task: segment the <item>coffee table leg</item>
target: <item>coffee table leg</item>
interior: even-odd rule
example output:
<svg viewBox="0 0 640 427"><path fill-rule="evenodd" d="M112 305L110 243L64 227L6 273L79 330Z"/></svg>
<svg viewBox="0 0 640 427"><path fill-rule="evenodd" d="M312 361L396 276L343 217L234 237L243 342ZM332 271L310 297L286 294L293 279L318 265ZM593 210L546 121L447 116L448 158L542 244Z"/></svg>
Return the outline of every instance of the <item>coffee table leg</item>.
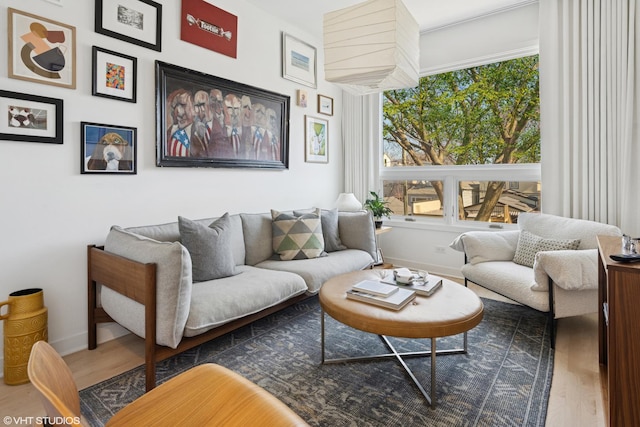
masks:
<svg viewBox="0 0 640 427"><path fill-rule="evenodd" d="M325 364L325 316L324 311L321 307L320 316L321 314L321 364Z"/></svg>
<svg viewBox="0 0 640 427"><path fill-rule="evenodd" d="M436 347L436 338L431 338L431 388L430 399L431 409L435 408L436 404L436 356L437 352Z"/></svg>

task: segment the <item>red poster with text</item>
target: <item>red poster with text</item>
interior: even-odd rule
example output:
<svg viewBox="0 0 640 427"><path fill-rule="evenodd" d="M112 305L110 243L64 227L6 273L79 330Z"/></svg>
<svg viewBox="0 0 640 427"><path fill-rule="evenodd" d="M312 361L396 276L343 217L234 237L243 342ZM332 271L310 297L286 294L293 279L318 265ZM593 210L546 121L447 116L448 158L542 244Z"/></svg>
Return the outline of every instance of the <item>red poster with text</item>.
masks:
<svg viewBox="0 0 640 427"><path fill-rule="evenodd" d="M202 0L182 0L181 39L222 54L235 58L237 57L237 17Z"/></svg>

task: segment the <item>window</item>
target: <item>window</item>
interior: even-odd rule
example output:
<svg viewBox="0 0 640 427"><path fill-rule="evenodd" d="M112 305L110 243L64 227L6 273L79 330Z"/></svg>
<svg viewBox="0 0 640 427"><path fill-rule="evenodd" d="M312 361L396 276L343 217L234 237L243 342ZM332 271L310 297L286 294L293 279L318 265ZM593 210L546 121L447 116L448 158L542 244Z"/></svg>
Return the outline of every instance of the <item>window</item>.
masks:
<svg viewBox="0 0 640 427"><path fill-rule="evenodd" d="M420 78L419 87L383 92L383 135L381 179L384 197L388 200L395 214L433 219L454 223L460 221L496 222L515 223L520 212L540 211L540 146L538 56L534 55Z"/></svg>

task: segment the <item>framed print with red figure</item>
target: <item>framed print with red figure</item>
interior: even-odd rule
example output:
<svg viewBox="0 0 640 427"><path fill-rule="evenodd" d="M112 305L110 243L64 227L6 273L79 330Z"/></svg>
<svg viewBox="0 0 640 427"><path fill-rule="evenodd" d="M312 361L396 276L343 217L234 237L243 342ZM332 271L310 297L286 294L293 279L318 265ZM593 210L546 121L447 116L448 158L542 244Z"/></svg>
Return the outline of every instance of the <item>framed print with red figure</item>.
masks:
<svg viewBox="0 0 640 427"><path fill-rule="evenodd" d="M182 0L181 35L181 39L191 43L225 55L233 58L237 58L237 16L229 13L202 0Z"/></svg>

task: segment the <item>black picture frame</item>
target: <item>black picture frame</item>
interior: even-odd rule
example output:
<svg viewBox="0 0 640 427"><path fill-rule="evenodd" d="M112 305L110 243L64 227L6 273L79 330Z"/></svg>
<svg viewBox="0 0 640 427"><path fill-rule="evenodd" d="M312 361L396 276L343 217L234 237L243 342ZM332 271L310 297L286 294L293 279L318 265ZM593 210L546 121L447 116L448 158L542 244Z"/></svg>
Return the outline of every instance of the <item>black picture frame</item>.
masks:
<svg viewBox="0 0 640 427"><path fill-rule="evenodd" d="M150 0L95 0L95 32L160 52L161 48L162 13L162 5Z"/></svg>
<svg viewBox="0 0 640 427"><path fill-rule="evenodd" d="M59 144L63 144L63 100L59 99L8 91L0 90L0 110L5 112L0 120L0 140Z"/></svg>
<svg viewBox="0 0 640 427"><path fill-rule="evenodd" d="M137 174L137 128L125 126L85 122L81 122L81 146L80 161L82 174Z"/></svg>
<svg viewBox="0 0 640 427"><path fill-rule="evenodd" d="M289 159L290 96L280 94L156 60L157 165L172 167L216 167L237 168L288 169Z"/></svg>
<svg viewBox="0 0 640 427"><path fill-rule="evenodd" d="M95 96L135 103L137 102L137 58L127 55L95 46L92 46L92 95Z"/></svg>

